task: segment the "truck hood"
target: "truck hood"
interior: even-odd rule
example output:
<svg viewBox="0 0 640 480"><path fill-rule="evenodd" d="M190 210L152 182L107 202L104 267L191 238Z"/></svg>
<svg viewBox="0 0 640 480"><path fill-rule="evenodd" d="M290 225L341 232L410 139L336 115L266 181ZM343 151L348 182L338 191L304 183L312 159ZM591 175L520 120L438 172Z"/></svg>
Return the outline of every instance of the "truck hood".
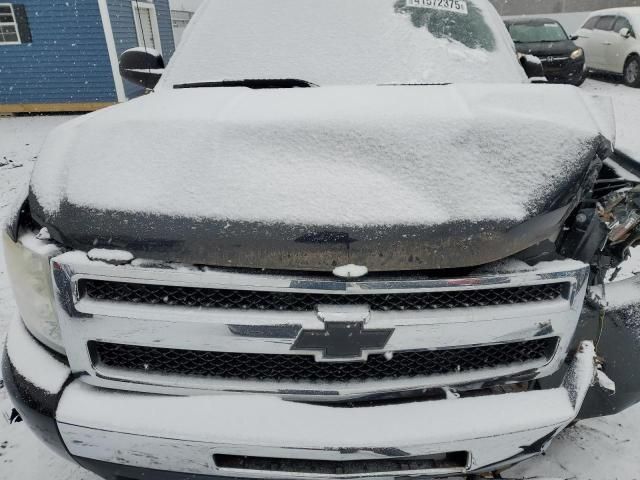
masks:
<svg viewBox="0 0 640 480"><path fill-rule="evenodd" d="M508 256L557 234L597 155L605 156L612 146L611 108L571 87L544 85L413 85L254 90L246 88L209 88L165 90L128 103L81 117L55 130L47 140L32 176L30 199L31 214L65 246L85 250L99 246L129 250L139 257L211 265L254 268L328 270L345 263L365 264L371 271L450 268L479 265Z"/></svg>

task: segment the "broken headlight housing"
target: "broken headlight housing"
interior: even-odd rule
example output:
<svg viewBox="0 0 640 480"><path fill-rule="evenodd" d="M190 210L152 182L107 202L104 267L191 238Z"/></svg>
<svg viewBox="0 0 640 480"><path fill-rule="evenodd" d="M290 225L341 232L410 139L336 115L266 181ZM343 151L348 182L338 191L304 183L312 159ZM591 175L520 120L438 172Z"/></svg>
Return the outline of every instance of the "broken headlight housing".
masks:
<svg viewBox="0 0 640 480"><path fill-rule="evenodd" d="M5 259L14 294L22 320L32 335L46 346L60 353L64 353L59 325L53 305L53 289L50 266L50 259L62 252L55 244L38 239L36 235L30 232L21 234L15 243L5 231L3 237Z"/></svg>

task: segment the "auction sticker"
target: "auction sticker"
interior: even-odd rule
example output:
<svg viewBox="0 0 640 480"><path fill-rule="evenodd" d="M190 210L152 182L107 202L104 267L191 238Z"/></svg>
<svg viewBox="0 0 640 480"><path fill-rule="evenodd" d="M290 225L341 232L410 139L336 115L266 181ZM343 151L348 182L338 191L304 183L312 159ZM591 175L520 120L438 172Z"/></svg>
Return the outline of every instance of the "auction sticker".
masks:
<svg viewBox="0 0 640 480"><path fill-rule="evenodd" d="M406 0L406 7L410 7L430 9L440 10L458 13L467 15L468 13L467 1L463 0Z"/></svg>

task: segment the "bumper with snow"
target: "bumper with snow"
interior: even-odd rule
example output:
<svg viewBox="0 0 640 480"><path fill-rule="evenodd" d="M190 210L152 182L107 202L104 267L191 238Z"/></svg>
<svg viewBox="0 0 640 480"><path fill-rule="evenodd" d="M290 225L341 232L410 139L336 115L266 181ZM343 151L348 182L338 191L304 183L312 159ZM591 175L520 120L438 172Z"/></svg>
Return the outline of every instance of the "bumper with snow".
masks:
<svg viewBox="0 0 640 480"><path fill-rule="evenodd" d="M347 478L445 475L492 470L518 461L543 451L553 437L576 417L594 378L595 354L592 342L581 343L560 386L554 389L371 407L345 408L296 403L261 394L247 395L222 394L179 397L108 391L88 385L79 379L67 383L68 369L30 337L20 322L15 322L8 338L8 360L4 366L22 374L6 379L14 401L30 423L32 406L24 410L29 401L15 395L22 387L14 382L27 382L54 402L46 414L54 416L64 447L83 464L104 474L108 464L131 479L148 470L217 477L272 478Z"/></svg>

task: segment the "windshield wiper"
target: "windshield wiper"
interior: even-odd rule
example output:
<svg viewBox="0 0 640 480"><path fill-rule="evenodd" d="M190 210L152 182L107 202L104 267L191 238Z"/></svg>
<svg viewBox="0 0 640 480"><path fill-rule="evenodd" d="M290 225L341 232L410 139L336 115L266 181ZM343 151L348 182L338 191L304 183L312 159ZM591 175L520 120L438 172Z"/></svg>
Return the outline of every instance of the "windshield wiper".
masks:
<svg viewBox="0 0 640 480"><path fill-rule="evenodd" d="M449 82L436 82L434 83L391 83L379 84L379 86L447 86L452 84Z"/></svg>
<svg viewBox="0 0 640 480"><path fill-rule="evenodd" d="M254 89L269 89L292 88L305 88L316 87L319 86L307 81L298 79L246 79L242 80L229 80L210 82L203 82L176 84L173 88L176 89L199 88L237 87L244 87Z"/></svg>
<svg viewBox="0 0 640 480"><path fill-rule="evenodd" d="M516 44L529 43L555 43L563 41L564 40L544 40L526 41L520 41L514 40L515 45Z"/></svg>

